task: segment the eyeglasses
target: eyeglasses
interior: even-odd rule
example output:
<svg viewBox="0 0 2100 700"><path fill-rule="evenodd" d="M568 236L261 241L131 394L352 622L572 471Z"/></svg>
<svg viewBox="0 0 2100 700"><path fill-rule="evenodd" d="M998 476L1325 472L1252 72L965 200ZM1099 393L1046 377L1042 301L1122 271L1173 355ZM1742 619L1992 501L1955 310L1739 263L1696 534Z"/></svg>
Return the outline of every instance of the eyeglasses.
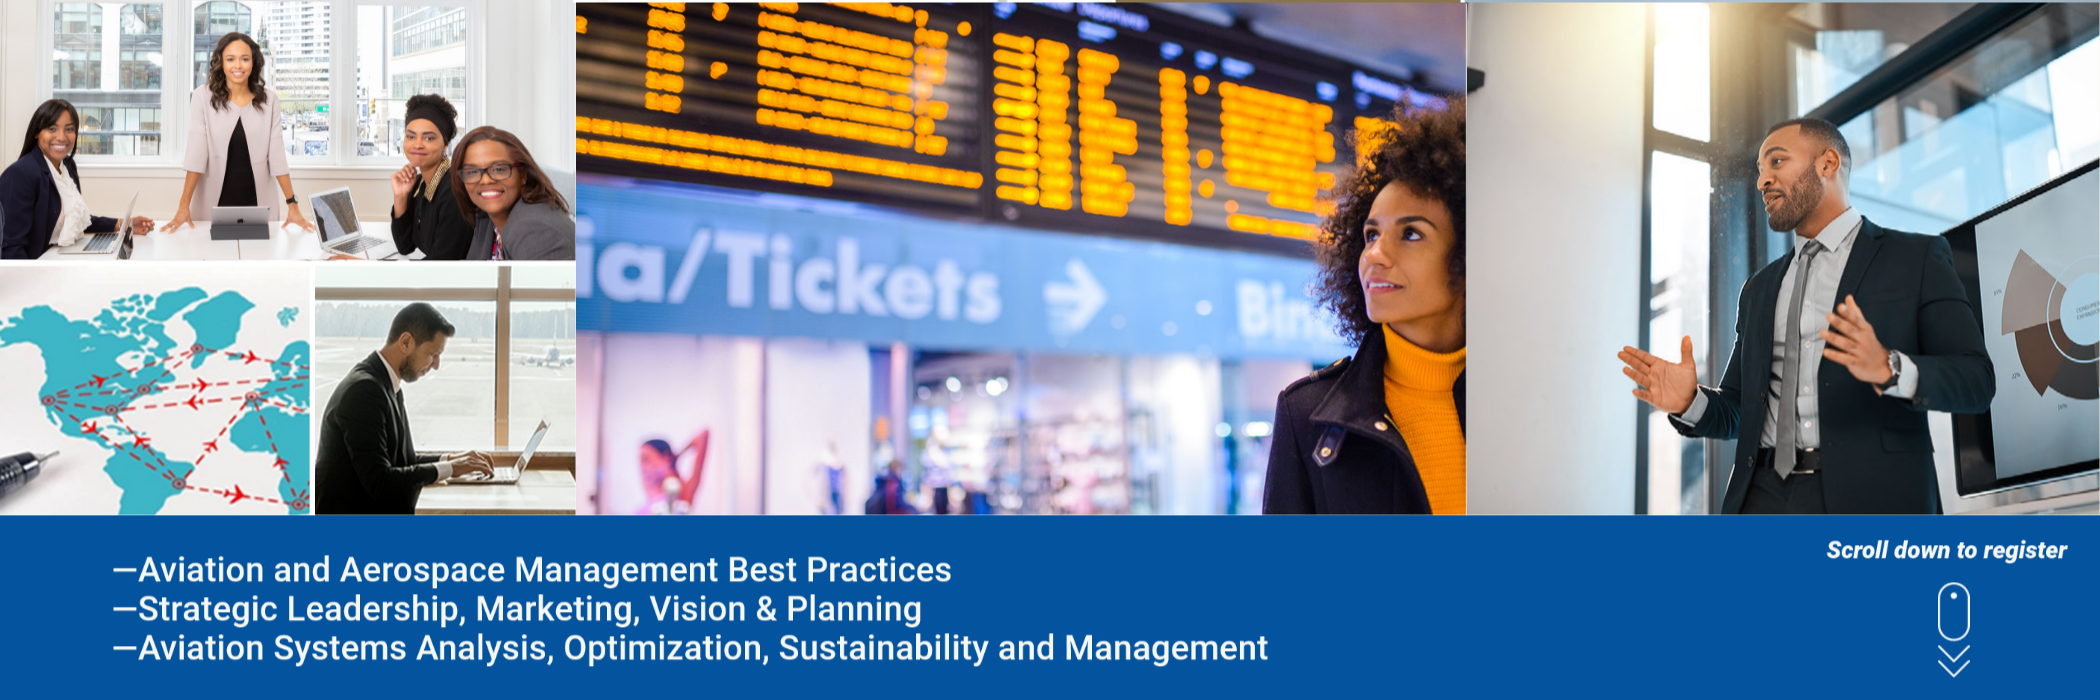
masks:
<svg viewBox="0 0 2100 700"><path fill-rule="evenodd" d="M485 172L494 181L505 181L511 177L520 163L500 163L484 168L467 168L459 171L462 181L468 183L475 183L482 180L482 176Z"/></svg>

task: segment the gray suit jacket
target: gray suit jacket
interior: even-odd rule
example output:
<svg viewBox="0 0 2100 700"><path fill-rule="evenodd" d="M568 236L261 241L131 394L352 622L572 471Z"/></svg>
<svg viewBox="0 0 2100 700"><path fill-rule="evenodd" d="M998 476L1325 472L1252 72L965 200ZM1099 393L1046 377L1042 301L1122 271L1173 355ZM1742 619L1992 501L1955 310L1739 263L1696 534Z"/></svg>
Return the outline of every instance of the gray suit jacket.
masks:
<svg viewBox="0 0 2100 700"><path fill-rule="evenodd" d="M521 201L514 205L508 218L508 227L503 231L504 255L506 260L552 260L573 261L575 257L575 221L548 203L526 203ZM495 226L486 213L477 212L473 238L467 250L466 260L488 260L495 242Z"/></svg>

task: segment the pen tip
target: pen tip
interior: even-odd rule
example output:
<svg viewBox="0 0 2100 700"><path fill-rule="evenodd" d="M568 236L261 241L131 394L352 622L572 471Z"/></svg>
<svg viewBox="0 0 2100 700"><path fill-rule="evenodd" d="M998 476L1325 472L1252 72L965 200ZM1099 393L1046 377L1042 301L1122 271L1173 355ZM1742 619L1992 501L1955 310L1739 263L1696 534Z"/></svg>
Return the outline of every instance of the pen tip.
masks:
<svg viewBox="0 0 2100 700"><path fill-rule="evenodd" d="M38 457L38 462L47 462L60 452L55 450Z"/></svg>

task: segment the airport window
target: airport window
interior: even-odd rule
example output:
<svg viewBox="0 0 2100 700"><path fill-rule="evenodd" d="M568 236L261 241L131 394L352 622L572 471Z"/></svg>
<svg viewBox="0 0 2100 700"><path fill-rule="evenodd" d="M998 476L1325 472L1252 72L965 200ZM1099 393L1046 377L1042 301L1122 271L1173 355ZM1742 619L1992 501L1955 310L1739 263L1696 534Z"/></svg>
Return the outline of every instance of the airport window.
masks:
<svg viewBox="0 0 2100 700"><path fill-rule="evenodd" d="M403 305L419 301L433 304L456 329L437 369L403 392L418 451L477 449L521 450L541 419L551 426L539 448L567 452L575 449L575 302L571 266L519 266L501 267L445 267L437 275L428 270L332 269L317 273L315 332L316 336L316 396L326 396L350 369L384 344L387 327ZM565 280L553 271L569 273Z"/></svg>
<svg viewBox="0 0 2100 700"><path fill-rule="evenodd" d="M1898 229L1939 233L2080 165L2100 157L2100 100L2091 88L2100 82L2100 50L2092 40L2097 26L2095 5L2048 5L1841 125L1855 157L1851 188L1856 205L1869 217Z"/></svg>
<svg viewBox="0 0 2100 700"><path fill-rule="evenodd" d="M350 164L399 157L401 111L409 94L444 94L460 112L461 131L473 125L466 100L469 67L468 14L474 0L438 0L430 6L393 6L377 0L192 0L182 3L65 3L51 5L53 48L49 60L53 97L67 100L84 110L153 110L150 132L128 133L83 130L79 152L85 158L146 156L128 161L169 163L181 158L180 148L162 149L165 133L183 134L190 91L209 82L211 53L225 33L245 32L261 44L267 85L276 94L285 147L295 164ZM342 40L357 51L338 50ZM164 90L164 81L175 83L177 90ZM355 83L344 90L338 83L344 79Z"/></svg>

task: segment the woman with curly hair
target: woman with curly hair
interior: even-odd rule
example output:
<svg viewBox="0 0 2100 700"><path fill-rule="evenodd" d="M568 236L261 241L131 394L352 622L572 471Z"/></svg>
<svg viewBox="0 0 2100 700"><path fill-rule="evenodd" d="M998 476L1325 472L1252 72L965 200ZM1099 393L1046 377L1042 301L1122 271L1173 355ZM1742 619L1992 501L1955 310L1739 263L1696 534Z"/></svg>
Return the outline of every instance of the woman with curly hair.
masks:
<svg viewBox="0 0 2100 700"><path fill-rule="evenodd" d="M1265 513L1358 513L1463 514L1466 510L1466 450L1464 434L1465 308L1465 133L1463 104L1455 101L1447 110L1399 110L1390 125L1363 138L1356 173L1334 191L1336 210L1324 224L1318 246L1319 273L1314 286L1321 304L1335 314L1343 337L1359 344L1357 353L1292 384L1279 397L1264 499Z"/></svg>
<svg viewBox="0 0 2100 700"><path fill-rule="evenodd" d="M264 74L265 58L258 42L244 33L230 32L220 38L210 56L207 82L193 91L189 113L189 128L184 160L185 178L176 213L163 231L178 231L196 220L210 222L215 207L268 207L271 219L311 232L315 230L301 212L290 175L275 92L267 89ZM270 192L273 179L283 202Z"/></svg>

